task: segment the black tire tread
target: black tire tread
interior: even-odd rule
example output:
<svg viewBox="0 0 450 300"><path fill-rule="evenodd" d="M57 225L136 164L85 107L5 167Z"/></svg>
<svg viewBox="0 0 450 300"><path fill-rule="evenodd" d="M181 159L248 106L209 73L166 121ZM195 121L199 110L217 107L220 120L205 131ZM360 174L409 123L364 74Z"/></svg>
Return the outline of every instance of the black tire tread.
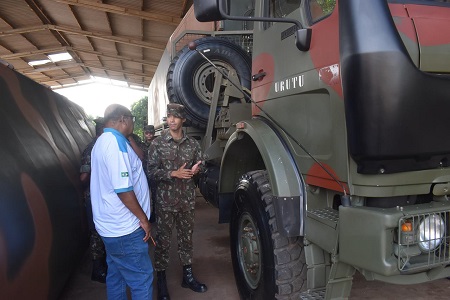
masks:
<svg viewBox="0 0 450 300"><path fill-rule="evenodd" d="M180 58L183 57L182 61L186 54L191 51L187 45L181 49L172 60L169 66L166 78L166 86L168 98L170 103L176 103L181 104L186 106L186 104L181 102L174 86L175 78L176 74L174 74L174 71ZM224 38L210 37L206 37L196 40L195 42L197 46L205 44L212 43L223 46L228 47L233 50L238 52L249 59L249 58L243 49L239 46L231 42ZM205 120L193 111L187 108L187 112L185 126L190 126L195 127L201 129L205 129L207 124L207 120ZM245 87L250 89L251 83L250 78L241 77L241 81L246 82ZM249 62L249 74L251 74L251 67Z"/></svg>
<svg viewBox="0 0 450 300"><path fill-rule="evenodd" d="M295 299L299 299L300 293L306 289L307 268L304 250L303 238L299 237L293 238L282 237L277 228L277 227L272 191L266 169L247 173L248 180L256 185L257 189L261 196L266 213L268 214L272 240L274 249L273 250L275 262L275 272L276 284L278 288L276 299L280 300Z"/></svg>

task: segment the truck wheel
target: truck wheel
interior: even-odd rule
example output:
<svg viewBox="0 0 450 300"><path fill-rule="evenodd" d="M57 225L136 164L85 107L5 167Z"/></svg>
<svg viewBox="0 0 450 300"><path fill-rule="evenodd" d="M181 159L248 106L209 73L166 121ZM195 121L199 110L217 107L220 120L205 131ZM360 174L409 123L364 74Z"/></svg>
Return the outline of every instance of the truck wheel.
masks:
<svg viewBox="0 0 450 300"><path fill-rule="evenodd" d="M215 68L197 52L185 46L177 55L171 63L168 70L166 83L169 100L172 103L177 103L185 106L187 118L187 125L191 125L198 128L205 128L209 117L209 110L213 95L213 89L215 81ZM223 38L209 37L196 40L197 50L200 51L218 67L229 71L234 70L238 75L241 85L249 89L251 84L250 82L251 74L251 63L248 54L239 46ZM223 87L220 92L219 106L223 99ZM232 103L234 99L230 99Z"/></svg>
<svg viewBox="0 0 450 300"><path fill-rule="evenodd" d="M302 291L306 290L306 283L307 269L302 238L287 238L280 235L277 229L274 210L272 202L272 193L266 172L261 170L247 173L241 177L235 192L235 201L232 208L230 227L230 238L232 262L237 286L242 299L297 299Z"/></svg>

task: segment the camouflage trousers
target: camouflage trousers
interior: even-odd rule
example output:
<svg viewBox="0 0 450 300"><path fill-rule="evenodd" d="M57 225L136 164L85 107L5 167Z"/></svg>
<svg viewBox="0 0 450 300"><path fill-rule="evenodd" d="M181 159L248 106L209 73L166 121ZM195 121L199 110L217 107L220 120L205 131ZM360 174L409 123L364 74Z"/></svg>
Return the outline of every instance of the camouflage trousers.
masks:
<svg viewBox="0 0 450 300"><path fill-rule="evenodd" d="M94 223L92 213L92 206L90 197L89 188L85 194L85 202L88 221L88 224L90 236L90 242L89 247L90 255L92 260L103 259L106 257L105 247L103 241L97 232Z"/></svg>
<svg viewBox="0 0 450 300"><path fill-rule="evenodd" d="M93 260L104 259L106 256L105 247L103 242L100 236L95 229L94 230L90 230L90 243L89 248L92 261Z"/></svg>
<svg viewBox="0 0 450 300"><path fill-rule="evenodd" d="M156 207L157 221L157 231L156 229L157 236L155 252L155 271L163 271L167 269L169 264L169 258L172 230L175 224L177 232L178 251L177 251L181 262L183 266L192 264L193 250L193 243L192 241L194 222L195 213L193 209L185 212L178 212L162 211Z"/></svg>

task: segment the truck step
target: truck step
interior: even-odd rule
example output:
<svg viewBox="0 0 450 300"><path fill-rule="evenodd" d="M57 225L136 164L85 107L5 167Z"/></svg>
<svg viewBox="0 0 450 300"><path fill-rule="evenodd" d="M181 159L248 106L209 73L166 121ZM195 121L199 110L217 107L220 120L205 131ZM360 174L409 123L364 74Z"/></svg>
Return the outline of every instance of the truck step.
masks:
<svg viewBox="0 0 450 300"><path fill-rule="evenodd" d="M331 208L322 208L313 210L307 212L307 216L305 224L305 235L308 240L317 245L329 253L335 253L337 250L338 224L339 219L339 215L338 211Z"/></svg>
<svg viewBox="0 0 450 300"><path fill-rule="evenodd" d="M300 294L300 299L303 300L318 300L325 299L325 294L326 290L324 287L323 289L319 289L312 291L307 291Z"/></svg>
<svg viewBox="0 0 450 300"><path fill-rule="evenodd" d="M320 208L322 209L311 210L313 211L308 211L308 217L310 217L316 220L326 224L331 227L335 227L336 226L339 219L339 211L331 208Z"/></svg>

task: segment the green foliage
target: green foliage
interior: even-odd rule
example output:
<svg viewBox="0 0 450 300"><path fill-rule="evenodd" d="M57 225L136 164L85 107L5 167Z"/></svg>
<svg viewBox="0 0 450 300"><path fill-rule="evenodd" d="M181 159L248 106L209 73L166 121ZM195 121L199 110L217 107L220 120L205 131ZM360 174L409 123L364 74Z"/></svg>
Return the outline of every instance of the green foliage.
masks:
<svg viewBox="0 0 450 300"><path fill-rule="evenodd" d="M325 15L330 14L333 10L336 4L336 0L317 0L317 2L321 7Z"/></svg>
<svg viewBox="0 0 450 300"><path fill-rule="evenodd" d="M143 128L146 124L147 126L148 114L148 97L146 96L131 105L131 111L132 115L136 116L136 120L134 126L134 133L140 137L142 140L143 138Z"/></svg>

